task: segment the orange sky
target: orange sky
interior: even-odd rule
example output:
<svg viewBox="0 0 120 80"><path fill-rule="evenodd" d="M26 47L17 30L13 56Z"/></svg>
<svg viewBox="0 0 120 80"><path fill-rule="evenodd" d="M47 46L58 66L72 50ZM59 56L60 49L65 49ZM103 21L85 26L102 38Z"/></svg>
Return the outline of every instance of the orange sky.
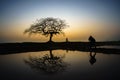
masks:
<svg viewBox="0 0 120 80"><path fill-rule="evenodd" d="M53 41L65 41L66 37L71 41L88 41L88 37L91 35L95 37L97 41L105 41L116 40L120 40L119 35L120 30L119 17L119 11L120 13L117 3L111 2L103 2L99 3L97 2L93 2L85 1L85 2L70 0L72 1L52 1L54 2L47 0L41 2L37 1L35 2L31 0L30 2L24 2L20 1L14 2L4 2L3 0L1 7L3 8L0 17L1 17L0 22L0 35L1 39L0 42L41 42L45 42L49 40L49 37L45 37L41 35L34 35L28 36L27 34L23 34L24 30L30 27L30 25L34 23L36 20L37 19L48 17L60 18L61 19L66 21L66 23L71 27L69 27L64 30L65 34L65 36L61 35L58 35L53 37Z"/></svg>

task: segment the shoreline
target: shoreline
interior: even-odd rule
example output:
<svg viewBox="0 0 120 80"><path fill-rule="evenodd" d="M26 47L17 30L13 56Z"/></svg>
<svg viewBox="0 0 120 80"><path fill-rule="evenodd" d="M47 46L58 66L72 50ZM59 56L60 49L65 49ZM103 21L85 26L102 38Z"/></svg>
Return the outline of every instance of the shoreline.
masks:
<svg viewBox="0 0 120 80"><path fill-rule="evenodd" d="M28 52L44 51L49 50L57 50L59 49L64 50L79 51L90 52L91 50L89 48L89 42L46 42L42 43L34 42L23 42L21 43L0 43L0 55L11 54L19 53ZM120 49L114 48L101 48L98 46L120 46L120 42L96 42L96 44L97 48L95 50L93 47L92 51L98 53L113 54L120 54Z"/></svg>

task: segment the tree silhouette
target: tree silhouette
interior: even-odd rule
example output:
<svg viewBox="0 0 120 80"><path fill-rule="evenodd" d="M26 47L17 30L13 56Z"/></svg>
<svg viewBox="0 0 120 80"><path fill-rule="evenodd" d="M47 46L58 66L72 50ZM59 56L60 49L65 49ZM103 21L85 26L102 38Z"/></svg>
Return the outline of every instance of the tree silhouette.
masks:
<svg viewBox="0 0 120 80"><path fill-rule="evenodd" d="M43 18L36 21L36 23L32 24L30 28L26 29L24 33L26 33L33 34L31 33L38 34L36 33L41 34L47 37L50 36L49 41L52 42L52 39L53 35L62 34L64 33L63 30L64 29L69 26L65 23L65 21L58 18L54 18L50 17L51 18L47 17L49 18Z"/></svg>

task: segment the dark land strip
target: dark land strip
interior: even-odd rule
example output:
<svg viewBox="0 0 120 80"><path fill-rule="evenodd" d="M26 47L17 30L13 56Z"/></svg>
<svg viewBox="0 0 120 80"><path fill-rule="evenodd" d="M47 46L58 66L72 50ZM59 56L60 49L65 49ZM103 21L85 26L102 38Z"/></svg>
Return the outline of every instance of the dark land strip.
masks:
<svg viewBox="0 0 120 80"><path fill-rule="evenodd" d="M44 51L51 50L61 50L59 49L63 50L78 51L90 52L91 50L89 48L89 42L52 42L40 43L28 42L25 42L21 43L1 43L0 46L0 55L13 54L17 53L30 52ZM92 51L97 53L112 54L120 54L120 49L114 48L101 48L98 46L120 46L120 42L119 41L117 42L112 41L110 42L96 42L96 44L97 48L95 50L93 47Z"/></svg>

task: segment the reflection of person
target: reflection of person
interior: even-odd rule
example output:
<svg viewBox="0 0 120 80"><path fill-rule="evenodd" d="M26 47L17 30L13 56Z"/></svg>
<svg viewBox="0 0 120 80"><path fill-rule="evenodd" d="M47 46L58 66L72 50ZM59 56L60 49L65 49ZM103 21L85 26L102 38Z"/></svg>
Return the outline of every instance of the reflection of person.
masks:
<svg viewBox="0 0 120 80"><path fill-rule="evenodd" d="M90 60L89 61L92 66L96 61L96 57L95 59L96 53L94 53L90 52Z"/></svg>
<svg viewBox="0 0 120 80"><path fill-rule="evenodd" d="M90 44L90 49L93 47L97 48L96 47L96 43L95 45L96 42L95 37L94 39L91 35L88 40L89 40Z"/></svg>

